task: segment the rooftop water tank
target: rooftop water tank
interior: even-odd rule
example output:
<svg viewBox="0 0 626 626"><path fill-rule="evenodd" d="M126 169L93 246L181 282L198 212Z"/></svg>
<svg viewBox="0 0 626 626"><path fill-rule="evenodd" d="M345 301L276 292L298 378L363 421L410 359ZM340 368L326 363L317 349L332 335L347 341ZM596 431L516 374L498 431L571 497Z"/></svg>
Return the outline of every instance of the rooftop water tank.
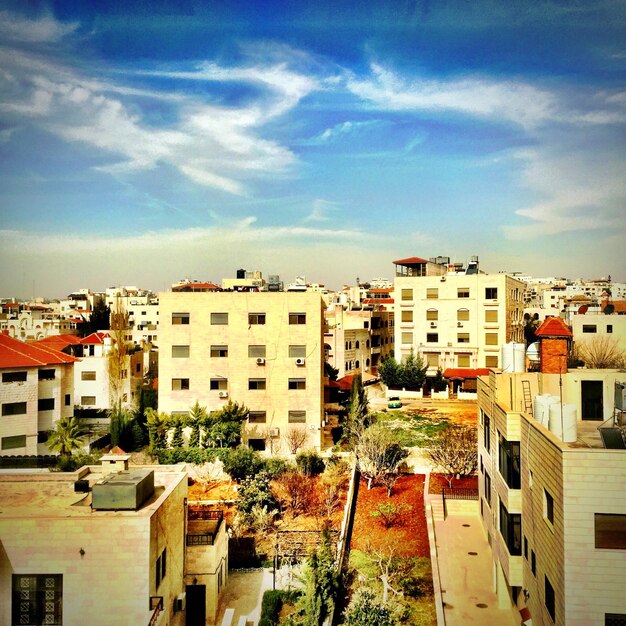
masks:
<svg viewBox="0 0 626 626"><path fill-rule="evenodd" d="M562 404L558 402L550 405L549 414L549 430L565 443L571 443L576 441L577 437L577 408L575 404Z"/></svg>
<svg viewBox="0 0 626 626"><path fill-rule="evenodd" d="M547 428L549 427L549 409L552 404L559 402L559 397L549 394L543 394L535 396L533 414L534 419L541 423L541 424Z"/></svg>
<svg viewBox="0 0 626 626"><path fill-rule="evenodd" d="M502 345L502 373L508 373L525 372L525 343L510 342Z"/></svg>

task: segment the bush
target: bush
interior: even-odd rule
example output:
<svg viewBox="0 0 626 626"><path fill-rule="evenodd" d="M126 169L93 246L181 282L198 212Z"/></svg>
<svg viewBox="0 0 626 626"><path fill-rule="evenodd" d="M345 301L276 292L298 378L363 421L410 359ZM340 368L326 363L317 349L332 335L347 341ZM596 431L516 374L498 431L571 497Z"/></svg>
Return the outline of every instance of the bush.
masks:
<svg viewBox="0 0 626 626"><path fill-rule="evenodd" d="M239 495L239 499L237 505L239 510L249 523L250 521L250 515L255 507L261 508L266 507L268 512L277 507L277 503L270 487L270 480L269 476L266 472L262 471L241 480L238 491Z"/></svg>
<svg viewBox="0 0 626 626"><path fill-rule="evenodd" d="M324 462L317 452L313 451L302 451L297 454L296 459L296 466L301 473L306 476L312 476L317 475L324 471Z"/></svg>
<svg viewBox="0 0 626 626"><path fill-rule="evenodd" d="M99 452L95 454L91 454L79 453L71 455L61 455L57 457L57 463L54 471L68 472L72 472L85 465L94 465L98 463L102 453Z"/></svg>
<svg viewBox="0 0 626 626"><path fill-rule="evenodd" d="M228 456L224 461L224 468L234 481L240 482L247 477L257 474L263 469L265 464L259 453L246 446L239 446L230 452Z"/></svg>
<svg viewBox="0 0 626 626"><path fill-rule="evenodd" d="M263 596L261 610L261 614L258 626L276 626L279 622L280 612L284 603L294 604L301 593L299 591L273 590L267 590Z"/></svg>
<svg viewBox="0 0 626 626"><path fill-rule="evenodd" d="M225 448L201 449L197 448L188 448L170 449L158 448L153 452L160 464L165 465L175 464L183 462L196 465L200 465L207 462L211 462L219 458L225 463L227 458L233 452L229 449Z"/></svg>
<svg viewBox="0 0 626 626"><path fill-rule="evenodd" d="M265 471L269 474L272 479L276 479L287 472L293 469L292 465L284 459L275 457L269 457L265 462Z"/></svg>

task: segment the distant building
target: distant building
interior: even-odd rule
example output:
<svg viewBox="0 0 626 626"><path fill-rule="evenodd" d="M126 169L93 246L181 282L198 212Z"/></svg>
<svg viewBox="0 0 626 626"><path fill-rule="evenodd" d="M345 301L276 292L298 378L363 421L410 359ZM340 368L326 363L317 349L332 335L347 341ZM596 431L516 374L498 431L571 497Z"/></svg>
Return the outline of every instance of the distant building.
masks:
<svg viewBox="0 0 626 626"><path fill-rule="evenodd" d="M24 341L35 341L50 336L62 334L77 334L77 326L82 322L72 318L67 318L54 312L52 306L42 305L25 305L14 303L7 305L3 305L3 312L0 316L0 332L5 332L12 337Z"/></svg>

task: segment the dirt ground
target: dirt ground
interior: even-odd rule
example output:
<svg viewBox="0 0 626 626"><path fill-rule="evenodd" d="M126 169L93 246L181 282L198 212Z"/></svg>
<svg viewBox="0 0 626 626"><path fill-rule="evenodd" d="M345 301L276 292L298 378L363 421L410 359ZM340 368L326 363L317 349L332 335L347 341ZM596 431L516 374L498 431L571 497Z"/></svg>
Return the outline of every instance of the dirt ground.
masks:
<svg viewBox="0 0 626 626"><path fill-rule="evenodd" d="M436 400L424 399L420 400L411 401L404 405L402 410L405 412L415 411L432 417L439 416L448 418L452 423L472 425L477 425L477 401L441 400Z"/></svg>

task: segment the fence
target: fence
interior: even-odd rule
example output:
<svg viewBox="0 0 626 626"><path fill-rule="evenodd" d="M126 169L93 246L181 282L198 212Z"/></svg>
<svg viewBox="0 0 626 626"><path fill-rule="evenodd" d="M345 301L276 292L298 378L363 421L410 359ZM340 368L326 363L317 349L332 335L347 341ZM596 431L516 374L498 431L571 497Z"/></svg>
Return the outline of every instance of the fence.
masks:
<svg viewBox="0 0 626 626"><path fill-rule="evenodd" d="M477 489L469 488L442 488L442 497L444 520L447 518L447 500L478 500L479 496Z"/></svg>

